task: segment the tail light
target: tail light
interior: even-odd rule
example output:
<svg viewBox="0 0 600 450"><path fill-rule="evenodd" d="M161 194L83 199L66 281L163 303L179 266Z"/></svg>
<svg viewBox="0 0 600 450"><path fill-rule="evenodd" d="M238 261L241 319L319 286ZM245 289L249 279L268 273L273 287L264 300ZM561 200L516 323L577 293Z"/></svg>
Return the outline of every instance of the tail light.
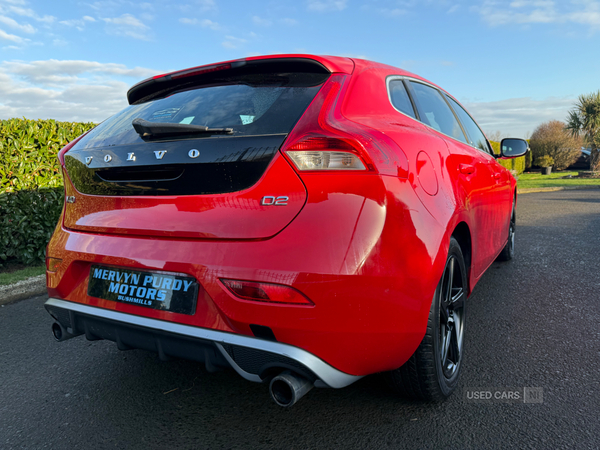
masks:
<svg viewBox="0 0 600 450"><path fill-rule="evenodd" d="M226 279L219 279L223 284L235 297L246 300L265 302L289 304L311 306L315 305L301 293L292 287L278 284Z"/></svg>
<svg viewBox="0 0 600 450"><path fill-rule="evenodd" d="M350 76L342 74L333 74L319 92L292 131L282 147L282 151L299 171L361 171L367 173L377 172L381 174L405 177L408 175L408 160L397 144L386 135L376 130L349 120L341 114L341 100L347 89Z"/></svg>
<svg viewBox="0 0 600 450"><path fill-rule="evenodd" d="M286 152L298 169L303 171L310 170L366 170L365 165L358 155L358 151L352 144L340 139L323 137L311 137L289 147Z"/></svg>

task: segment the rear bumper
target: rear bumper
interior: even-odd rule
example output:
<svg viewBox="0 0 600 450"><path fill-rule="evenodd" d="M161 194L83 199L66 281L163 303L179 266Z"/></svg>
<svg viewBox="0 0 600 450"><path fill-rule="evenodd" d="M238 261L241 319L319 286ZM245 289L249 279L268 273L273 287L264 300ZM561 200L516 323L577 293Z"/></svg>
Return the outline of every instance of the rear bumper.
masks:
<svg viewBox="0 0 600 450"><path fill-rule="evenodd" d="M408 360L423 339L432 297L445 263L445 254L438 255L443 228L426 212L408 182L393 177L363 176L359 184L351 177L306 175L304 181L310 194L304 208L286 228L270 239L237 241L233 240L168 238L92 233L70 230L59 224L48 246L47 257L63 261L46 274L49 297L92 308L87 310L120 313L121 322L135 323L137 319L152 319L158 330L165 330L165 323L183 326L182 330L210 330L230 340L234 335L243 338L244 348L255 348L255 339L261 341L259 349L270 352L272 342L287 346L275 353L286 354L301 349L343 373L359 376L395 369ZM93 264L157 273L168 272L195 278L202 288L197 300L195 314L188 315L94 297L88 294L90 271ZM253 301L236 297L222 284L221 279L243 280L291 286L312 301L313 306ZM276 341L262 341L265 336L254 333L253 327L266 327L272 331ZM423 241L413 222L417 218L420 229L425 228L431 241ZM129 346L145 348L146 342L141 339ZM152 351L162 351L153 344Z"/></svg>
<svg viewBox="0 0 600 450"><path fill-rule="evenodd" d="M118 312L53 298L45 302L45 307L55 320L74 335L84 334L90 340L106 339L116 342L120 349L140 348L157 352L162 359L177 357L204 362L208 371L212 371L226 367L231 367L240 375L250 381L259 382L273 374L289 369L313 381L317 387L343 388L363 377L347 374L334 368L309 352L287 344L209 329L196 327Z"/></svg>

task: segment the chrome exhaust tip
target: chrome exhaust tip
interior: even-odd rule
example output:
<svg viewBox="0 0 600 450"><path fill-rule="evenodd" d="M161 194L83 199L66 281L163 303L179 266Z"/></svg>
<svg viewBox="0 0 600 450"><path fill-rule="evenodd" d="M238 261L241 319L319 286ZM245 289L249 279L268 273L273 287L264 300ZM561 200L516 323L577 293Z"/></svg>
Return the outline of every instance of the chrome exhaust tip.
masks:
<svg viewBox="0 0 600 450"><path fill-rule="evenodd" d="M52 333L56 341L61 342L78 336L83 333L75 334L71 333L64 327L58 322L54 322L51 327Z"/></svg>
<svg viewBox="0 0 600 450"><path fill-rule="evenodd" d="M272 399L280 406L285 407L291 407L313 388L313 383L305 378L295 374L288 370L286 370L271 380L269 388Z"/></svg>

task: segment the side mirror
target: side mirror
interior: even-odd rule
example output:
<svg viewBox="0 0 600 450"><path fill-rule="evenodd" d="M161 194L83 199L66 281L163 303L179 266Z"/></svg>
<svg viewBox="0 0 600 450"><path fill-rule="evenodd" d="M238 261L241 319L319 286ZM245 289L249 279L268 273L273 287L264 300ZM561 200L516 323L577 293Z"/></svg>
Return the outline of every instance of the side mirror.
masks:
<svg viewBox="0 0 600 450"><path fill-rule="evenodd" d="M500 147L500 156L504 158L513 158L522 156L526 154L529 149L529 146L526 140L515 138L505 138L507 139L502 139Z"/></svg>

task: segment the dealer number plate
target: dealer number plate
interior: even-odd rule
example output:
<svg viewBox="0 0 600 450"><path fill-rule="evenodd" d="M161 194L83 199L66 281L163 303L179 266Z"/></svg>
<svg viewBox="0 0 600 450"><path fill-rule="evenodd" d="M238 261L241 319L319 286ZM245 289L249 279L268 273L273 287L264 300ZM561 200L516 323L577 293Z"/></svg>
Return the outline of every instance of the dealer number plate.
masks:
<svg viewBox="0 0 600 450"><path fill-rule="evenodd" d="M88 295L98 298L142 306L154 309L192 315L195 311L199 288L198 283L194 278L166 273L146 272L120 268L93 265L90 270L88 289Z"/></svg>

